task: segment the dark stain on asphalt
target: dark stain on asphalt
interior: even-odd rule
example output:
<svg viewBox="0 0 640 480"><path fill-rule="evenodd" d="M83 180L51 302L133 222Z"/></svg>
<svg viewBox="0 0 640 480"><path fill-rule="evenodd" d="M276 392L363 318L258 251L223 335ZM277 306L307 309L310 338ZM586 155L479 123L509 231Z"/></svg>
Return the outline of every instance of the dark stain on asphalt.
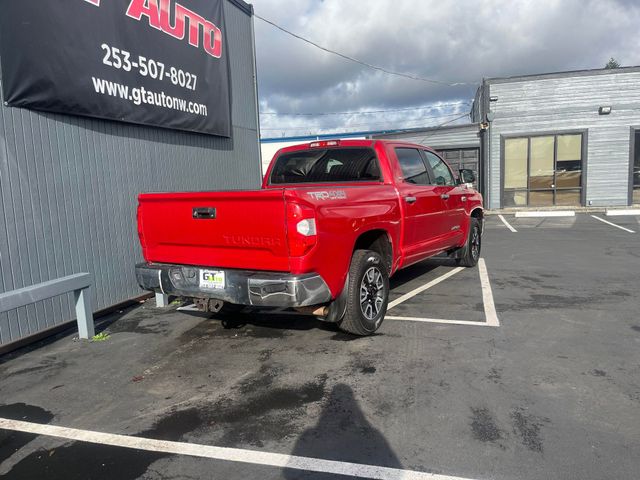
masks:
<svg viewBox="0 0 640 480"><path fill-rule="evenodd" d="M223 398L212 404L200 408L199 413L206 425L222 432L222 436L217 443L222 446L233 447L244 445L263 446L265 441L282 439L297 431L296 420L305 413L305 407L309 404L322 401L328 376L323 374L310 381L299 386L291 387L273 387L257 389L253 392L243 395L240 399L228 398Z"/></svg>
<svg viewBox="0 0 640 480"><path fill-rule="evenodd" d="M170 414L165 416L159 420L149 429L136 434L137 437L150 438L160 440L175 441L179 440L188 433L192 432L202 426L203 422L200 411L196 406L185 410L173 410Z"/></svg>
<svg viewBox="0 0 640 480"><path fill-rule="evenodd" d="M28 405L24 403L12 403L14 404L0 405L0 417L7 419L24 421L42 424L47 424L53 419L54 415L50 412L38 406ZM7 430L0 430L0 464L38 436L37 435L28 433L18 432Z"/></svg>
<svg viewBox="0 0 640 480"><path fill-rule="evenodd" d="M361 338L363 338L351 334L340 332L336 332L332 337L331 335L331 340L338 341L349 342L357 340Z"/></svg>
<svg viewBox="0 0 640 480"><path fill-rule="evenodd" d="M591 375L599 377L605 377L607 376L607 372L602 370L596 369L595 369L591 371Z"/></svg>
<svg viewBox="0 0 640 480"><path fill-rule="evenodd" d="M365 366L360 369L361 373L366 374L374 374L376 371L376 367L372 366Z"/></svg>
<svg viewBox="0 0 640 480"><path fill-rule="evenodd" d="M30 480L38 478L74 480L86 479L97 480L135 480L145 473L150 465L160 459L168 456L168 454L143 451L118 447L85 443L73 443L73 444L50 450L41 449L32 453L15 465L8 473L8 478L15 480Z"/></svg>
<svg viewBox="0 0 640 480"><path fill-rule="evenodd" d="M490 369L489 373L486 377L487 379L492 381L497 384L501 384L502 373L501 369L499 369L494 367Z"/></svg>
<svg viewBox="0 0 640 480"><path fill-rule="evenodd" d="M168 334L170 330L168 322L164 320L159 320L157 311L152 314L147 314L140 310L138 310L129 316L123 317L116 320L109 324L106 330L109 334L122 333L151 334ZM140 325L147 319L151 320L147 325Z"/></svg>
<svg viewBox="0 0 640 480"><path fill-rule="evenodd" d="M542 309L561 308L574 308L583 309L595 304L612 303L618 302L620 298L630 297L631 293L620 291L608 292L602 295L592 295L581 297L576 295L572 296L555 295L547 294L530 294L530 301L523 301L511 304L510 308L513 310Z"/></svg>
<svg viewBox="0 0 640 480"><path fill-rule="evenodd" d="M514 432L520 437L522 444L532 451L538 453L543 453L543 443L541 435L541 428L544 424L549 423L549 419L528 414L524 408L518 408L511 412L511 418Z"/></svg>
<svg viewBox="0 0 640 480"><path fill-rule="evenodd" d="M471 426L473 438L483 442L495 442L502 438L502 432L498 427L493 417L487 408L471 408L472 415L471 420Z"/></svg>
<svg viewBox="0 0 640 480"><path fill-rule="evenodd" d="M631 326L631 329L637 332L640 332L640 325L635 325Z"/></svg>
<svg viewBox="0 0 640 480"><path fill-rule="evenodd" d="M45 373L47 376L52 375L68 366L66 361L53 358L45 358L38 364L33 366L27 367L4 373L5 378L27 374L40 373Z"/></svg>
<svg viewBox="0 0 640 480"><path fill-rule="evenodd" d="M275 379L281 371L282 369L271 364L265 363L260 366L260 367L257 373L243 380L238 387L240 392L244 395L251 394L257 392L264 391L270 388L274 382Z"/></svg>

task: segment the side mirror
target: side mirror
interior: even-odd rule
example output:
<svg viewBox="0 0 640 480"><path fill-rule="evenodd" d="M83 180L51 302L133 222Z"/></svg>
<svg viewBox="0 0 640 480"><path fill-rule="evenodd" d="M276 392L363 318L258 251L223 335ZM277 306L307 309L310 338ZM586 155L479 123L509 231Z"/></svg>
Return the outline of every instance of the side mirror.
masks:
<svg viewBox="0 0 640 480"><path fill-rule="evenodd" d="M476 181L476 177L474 171L470 169L460 169L459 172L460 173L459 178L459 183L464 184L469 183L473 183Z"/></svg>

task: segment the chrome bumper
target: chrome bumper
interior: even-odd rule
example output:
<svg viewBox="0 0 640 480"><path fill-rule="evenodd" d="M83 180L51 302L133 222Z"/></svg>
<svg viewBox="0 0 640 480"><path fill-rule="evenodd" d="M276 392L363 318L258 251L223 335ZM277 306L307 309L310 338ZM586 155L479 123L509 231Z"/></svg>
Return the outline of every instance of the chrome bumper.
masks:
<svg viewBox="0 0 640 480"><path fill-rule="evenodd" d="M296 307L316 305L331 301L331 293L323 279L316 273L296 275L284 273L226 269L211 267L202 267L208 270L225 271L225 289L202 289L199 284L200 268L180 265L144 263L136 265L136 276L138 283L142 289L171 295L200 298L212 298L239 305L285 307Z"/></svg>

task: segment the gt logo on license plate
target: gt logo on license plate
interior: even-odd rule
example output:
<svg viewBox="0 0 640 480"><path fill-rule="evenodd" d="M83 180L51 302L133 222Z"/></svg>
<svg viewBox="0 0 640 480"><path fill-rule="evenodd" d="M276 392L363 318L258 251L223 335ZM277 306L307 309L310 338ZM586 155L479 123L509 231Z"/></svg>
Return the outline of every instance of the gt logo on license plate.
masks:
<svg viewBox="0 0 640 480"><path fill-rule="evenodd" d="M207 289L225 289L225 271L205 270L200 270L199 287Z"/></svg>

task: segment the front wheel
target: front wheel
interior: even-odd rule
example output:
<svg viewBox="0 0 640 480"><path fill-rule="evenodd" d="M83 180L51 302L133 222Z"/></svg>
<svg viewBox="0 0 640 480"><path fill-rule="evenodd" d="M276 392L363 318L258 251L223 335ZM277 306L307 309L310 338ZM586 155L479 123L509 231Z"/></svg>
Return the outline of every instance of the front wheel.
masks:
<svg viewBox="0 0 640 480"><path fill-rule="evenodd" d="M353 255L349 272L348 290L346 312L339 325L342 330L359 336L372 335L381 325L387 310L389 291L389 275L385 264L382 258L378 253L368 250L356 250Z"/></svg>
<svg viewBox="0 0 640 480"><path fill-rule="evenodd" d="M468 237L465 246L460 249L459 256L456 260L457 264L466 267L474 267L477 263L480 257L481 245L481 229L479 220L472 217L470 220L470 225Z"/></svg>

